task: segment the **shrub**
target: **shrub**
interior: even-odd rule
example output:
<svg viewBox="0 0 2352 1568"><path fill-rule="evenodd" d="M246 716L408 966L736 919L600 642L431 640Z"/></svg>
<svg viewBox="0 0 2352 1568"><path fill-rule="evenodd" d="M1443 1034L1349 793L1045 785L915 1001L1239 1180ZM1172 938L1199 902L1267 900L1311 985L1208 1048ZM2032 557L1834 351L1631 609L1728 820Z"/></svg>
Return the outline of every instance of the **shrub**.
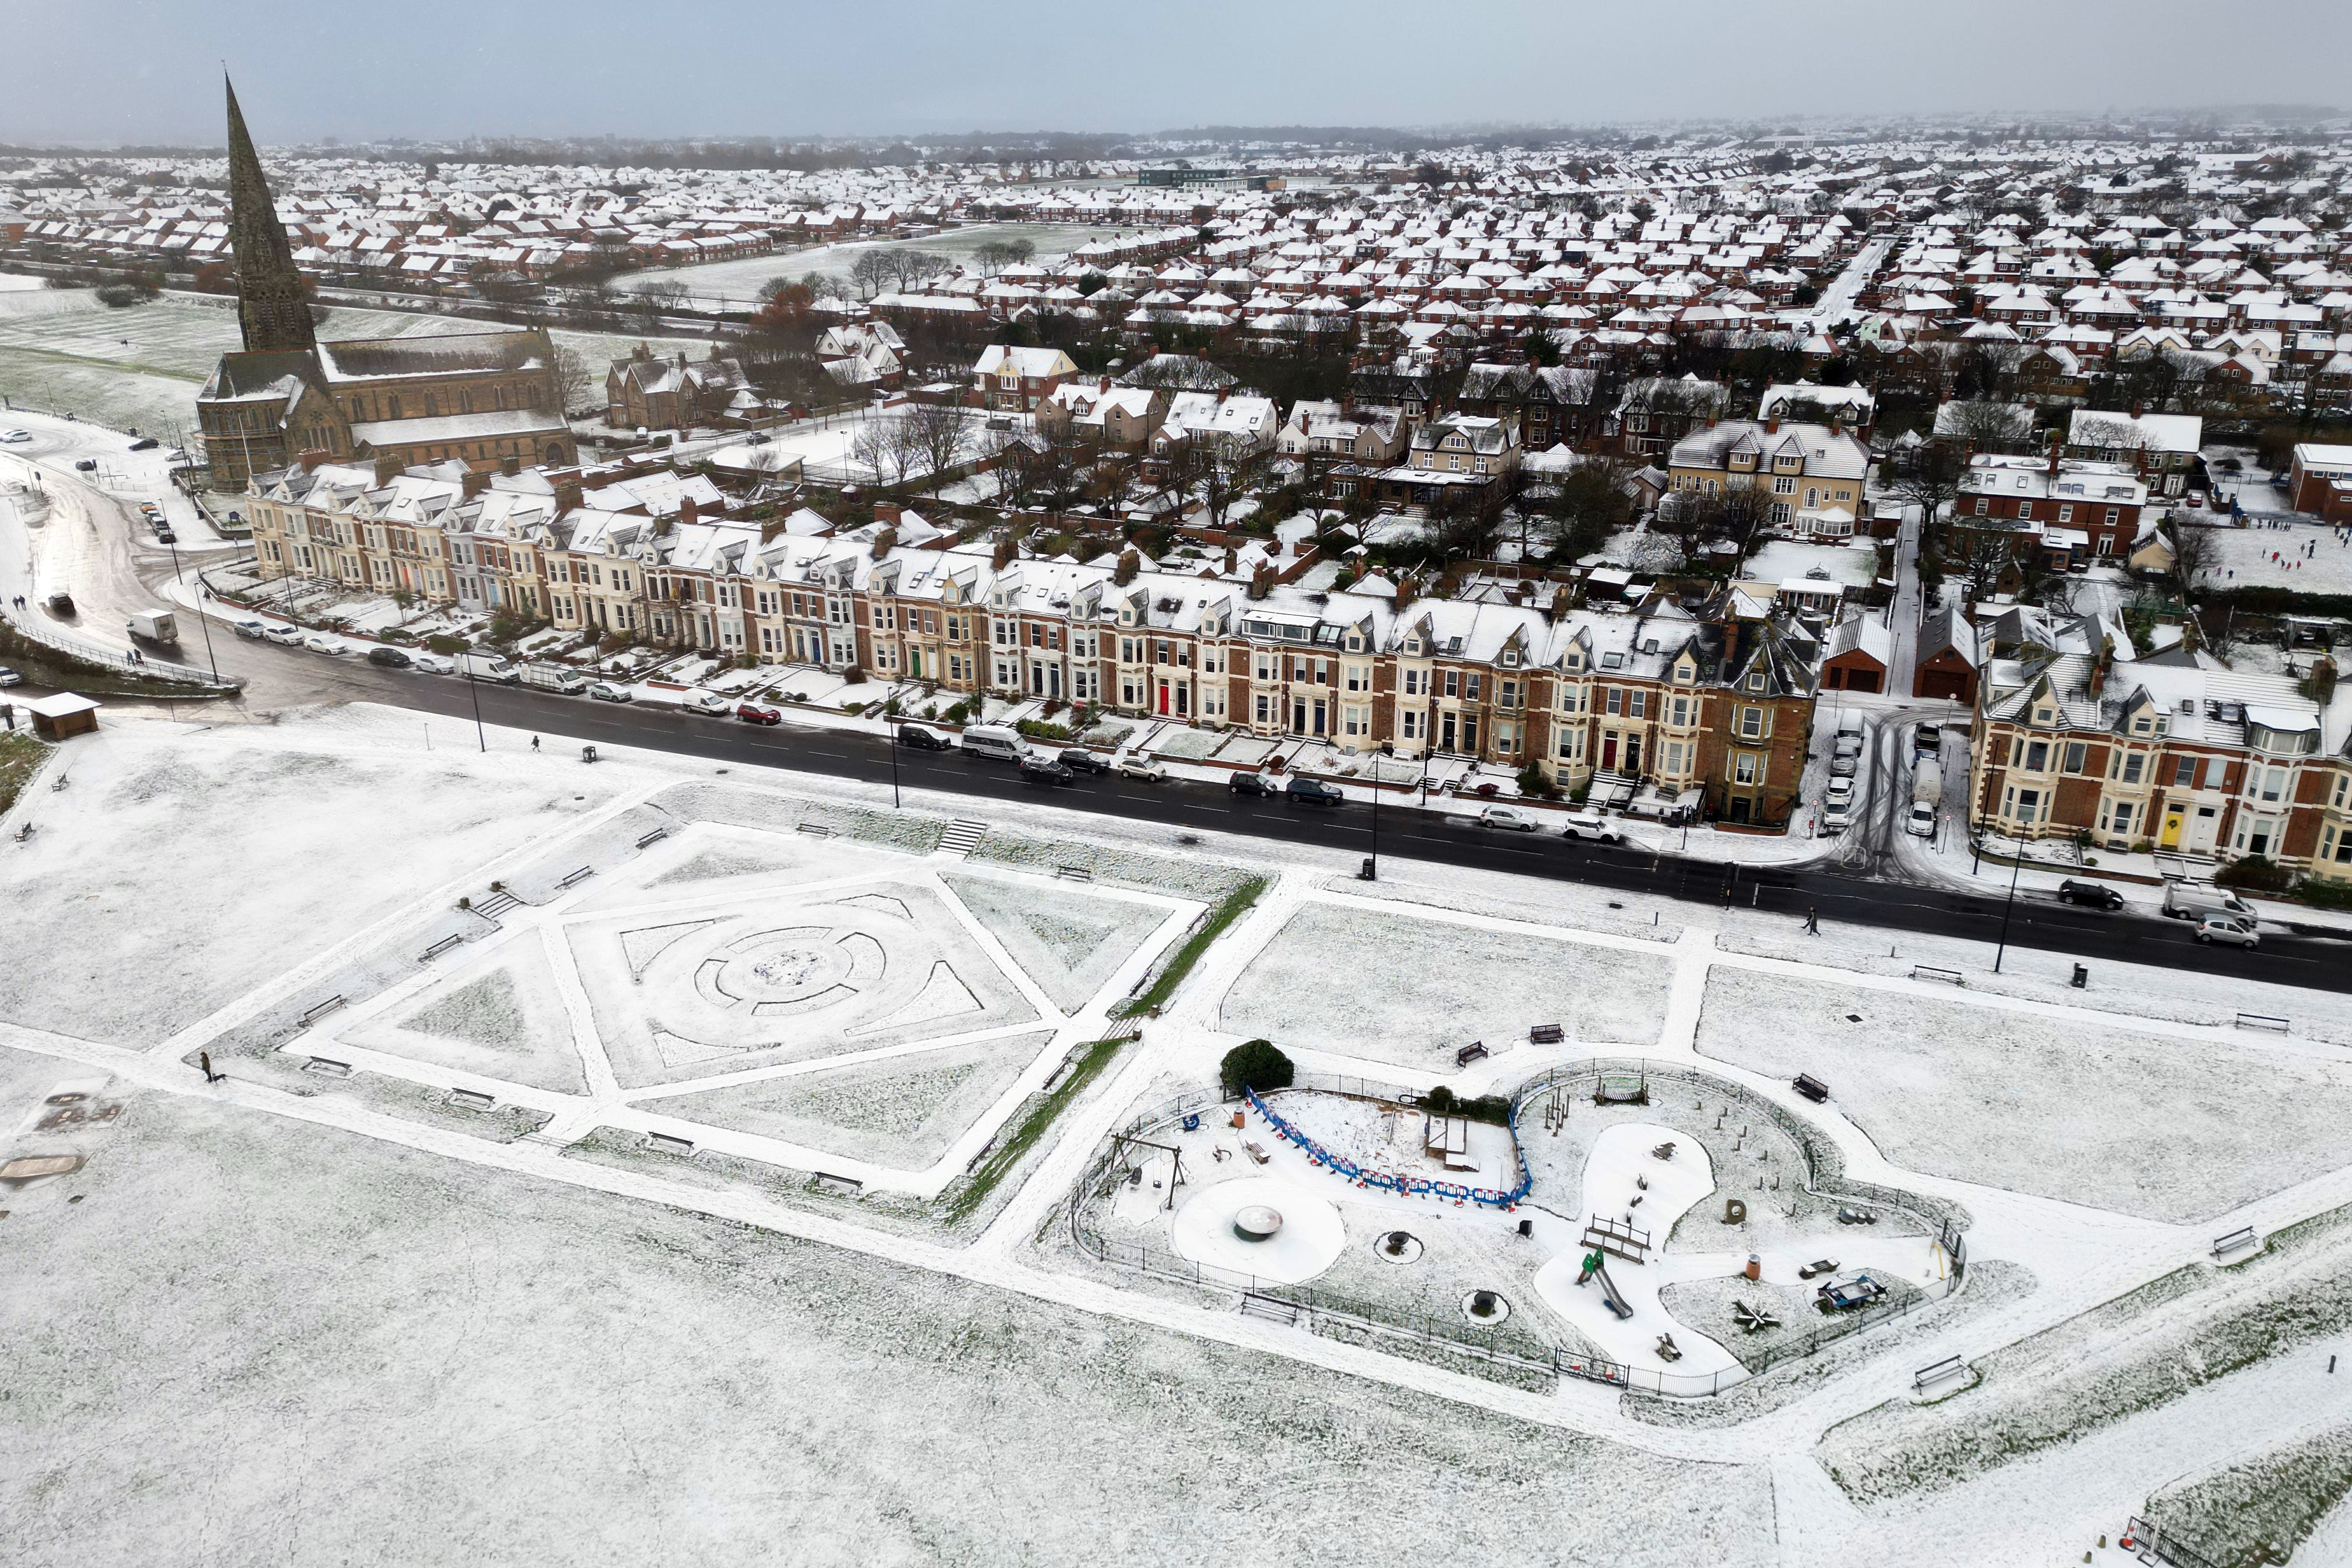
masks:
<svg viewBox="0 0 2352 1568"><path fill-rule="evenodd" d="M2293 885L2294 874L2263 856L2248 856L2219 869L2214 878L2216 885L2266 893L2284 893Z"/></svg>
<svg viewBox="0 0 2352 1568"><path fill-rule="evenodd" d="M1245 1089L1264 1093L1290 1087L1295 1080L1295 1068L1291 1060L1267 1039L1254 1039L1231 1049L1220 1064L1220 1082L1227 1098L1239 1098Z"/></svg>
<svg viewBox="0 0 2352 1568"><path fill-rule="evenodd" d="M1507 1096L1491 1095L1471 1098L1457 1098L1448 1087L1440 1084L1423 1097L1423 1106L1433 1114L1504 1125L1508 1124L1511 1102Z"/></svg>
<svg viewBox="0 0 2352 1568"><path fill-rule="evenodd" d="M1066 743L1074 739L1073 731L1067 727L1037 720L1022 720L1015 724L1017 733L1030 739Z"/></svg>
<svg viewBox="0 0 2352 1568"><path fill-rule="evenodd" d="M433 634L425 638L425 646L429 651L446 657L453 657L469 650L470 646L464 637L447 634Z"/></svg>
<svg viewBox="0 0 2352 1568"><path fill-rule="evenodd" d="M948 708L939 716L943 722L955 725L963 725L969 719L971 711L969 702L958 701Z"/></svg>

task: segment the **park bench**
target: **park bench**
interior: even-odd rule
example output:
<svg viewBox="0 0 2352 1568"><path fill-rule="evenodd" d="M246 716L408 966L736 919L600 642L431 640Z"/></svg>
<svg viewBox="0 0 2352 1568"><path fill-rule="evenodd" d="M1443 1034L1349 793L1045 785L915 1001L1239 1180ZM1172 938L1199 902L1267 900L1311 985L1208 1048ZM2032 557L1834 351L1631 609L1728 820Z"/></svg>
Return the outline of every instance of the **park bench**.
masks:
<svg viewBox="0 0 2352 1568"><path fill-rule="evenodd" d="M1956 1354L1936 1362L1915 1372L1913 1382L1915 1392L1923 1392L1928 1387L1950 1378L1963 1375L1968 1372L1967 1364L1962 1357Z"/></svg>

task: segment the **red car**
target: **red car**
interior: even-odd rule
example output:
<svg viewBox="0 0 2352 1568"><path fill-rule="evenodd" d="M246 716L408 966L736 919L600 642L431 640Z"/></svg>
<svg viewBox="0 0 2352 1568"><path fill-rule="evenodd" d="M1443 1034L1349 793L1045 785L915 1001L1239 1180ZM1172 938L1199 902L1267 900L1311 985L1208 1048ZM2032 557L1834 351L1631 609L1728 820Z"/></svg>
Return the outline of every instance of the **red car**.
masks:
<svg viewBox="0 0 2352 1568"><path fill-rule="evenodd" d="M781 724L782 714L778 709L746 701L736 708L736 717L742 721L756 724L772 726Z"/></svg>

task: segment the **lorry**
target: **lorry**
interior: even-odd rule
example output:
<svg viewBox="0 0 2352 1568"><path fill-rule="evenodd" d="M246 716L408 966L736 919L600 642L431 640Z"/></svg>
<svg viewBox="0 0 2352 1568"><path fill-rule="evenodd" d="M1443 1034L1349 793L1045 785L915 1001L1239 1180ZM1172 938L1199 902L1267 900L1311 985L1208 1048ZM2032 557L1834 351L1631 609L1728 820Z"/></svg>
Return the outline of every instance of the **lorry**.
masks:
<svg viewBox="0 0 2352 1568"><path fill-rule="evenodd" d="M520 668L520 683L525 687L569 695L576 695L585 690L590 684L588 677L581 671L564 666L542 663L528 663Z"/></svg>
<svg viewBox="0 0 2352 1568"><path fill-rule="evenodd" d="M173 613L169 611L132 612L127 623L127 631L134 637L160 644L177 644L176 626Z"/></svg>

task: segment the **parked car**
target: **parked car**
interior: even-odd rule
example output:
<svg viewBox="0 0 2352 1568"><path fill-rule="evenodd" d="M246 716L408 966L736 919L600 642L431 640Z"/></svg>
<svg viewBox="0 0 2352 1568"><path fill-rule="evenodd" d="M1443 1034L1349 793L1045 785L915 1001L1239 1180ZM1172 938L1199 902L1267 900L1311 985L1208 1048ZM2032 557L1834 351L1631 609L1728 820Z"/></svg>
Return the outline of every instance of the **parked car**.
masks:
<svg viewBox="0 0 2352 1568"><path fill-rule="evenodd" d="M1059 760L1077 773L1108 774L1114 771L1111 762L1090 751L1081 748L1066 748L1058 752Z"/></svg>
<svg viewBox="0 0 2352 1568"><path fill-rule="evenodd" d="M231 630L240 637L251 640L258 640L265 637L268 628L265 623L257 619L247 618L231 623Z"/></svg>
<svg viewBox="0 0 2352 1568"><path fill-rule="evenodd" d="M2252 919L2252 908L2235 894L2212 885L2168 879L2164 886L2161 912L2168 918L2195 921L2209 915L2234 915Z"/></svg>
<svg viewBox="0 0 2352 1568"><path fill-rule="evenodd" d="M1292 777L1283 790L1286 804L1318 808L1337 807L1344 803L1344 795L1336 787L1321 781L1307 777Z"/></svg>
<svg viewBox="0 0 2352 1568"><path fill-rule="evenodd" d="M1937 818L1936 806L1920 800L1911 805L1905 824L1906 831L1914 836L1930 839L1935 834Z"/></svg>
<svg viewBox="0 0 2352 1568"><path fill-rule="evenodd" d="M1117 765L1119 776L1148 783L1164 783L1171 777L1165 765L1149 757L1129 756L1118 759Z"/></svg>
<svg viewBox="0 0 2352 1568"><path fill-rule="evenodd" d="M2196 931L2196 939L2201 943L2210 944L2216 942L2248 949L2257 946L2260 939L2254 921L2249 917L2236 914L2208 914L2200 920Z"/></svg>
<svg viewBox="0 0 2352 1568"><path fill-rule="evenodd" d="M2055 895L2063 901L2091 908L2111 910L2123 909L2125 901L2120 893L2108 885L2069 879L2061 881Z"/></svg>
<svg viewBox="0 0 2352 1568"><path fill-rule="evenodd" d="M369 664L390 668L409 668L413 662L410 655L404 650L387 646L378 646L369 650L366 658Z"/></svg>
<svg viewBox="0 0 2352 1568"><path fill-rule="evenodd" d="M160 444L156 438L145 437L141 437L130 443L129 450L141 451L155 449Z"/></svg>
<svg viewBox="0 0 2352 1568"><path fill-rule="evenodd" d="M1857 734L1840 733L1833 741L1832 756L1836 758L1855 758L1860 756L1865 748L1863 737Z"/></svg>
<svg viewBox="0 0 2352 1568"><path fill-rule="evenodd" d="M1830 764L1830 772L1832 778L1852 777L1858 772L1859 757L1853 755L1833 758Z"/></svg>
<svg viewBox="0 0 2352 1568"><path fill-rule="evenodd" d="M912 749L935 752L951 752L955 743L936 731L920 726L908 724L900 726L897 732L898 743Z"/></svg>
<svg viewBox="0 0 2352 1568"><path fill-rule="evenodd" d="M1825 793L1826 803L1851 805L1856 787L1856 780L1851 776L1832 778L1829 782Z"/></svg>
<svg viewBox="0 0 2352 1568"><path fill-rule="evenodd" d="M29 442L32 438L28 431L19 428L13 428L0 432L0 444L18 444Z"/></svg>
<svg viewBox="0 0 2352 1568"><path fill-rule="evenodd" d="M1535 831L1542 826L1536 815L1526 808L1505 805L1486 806L1472 821L1478 826L1515 831Z"/></svg>
<svg viewBox="0 0 2352 1568"><path fill-rule="evenodd" d="M9 688L21 684L22 676L11 667L0 666L0 689Z"/></svg>
<svg viewBox="0 0 2352 1568"><path fill-rule="evenodd" d="M1940 756L1942 730L1939 725L1929 722L1922 722L1916 727L1914 734L1916 751L1922 755Z"/></svg>
<svg viewBox="0 0 2352 1568"><path fill-rule="evenodd" d="M1851 826L1853 812L1851 802L1832 801L1825 805L1819 819L1817 835L1821 837L1833 837L1841 835Z"/></svg>
<svg viewBox="0 0 2352 1568"><path fill-rule="evenodd" d="M1859 737L1864 733L1864 726L1860 713L1849 712L1841 715L1837 720L1836 735Z"/></svg>
<svg viewBox="0 0 2352 1568"><path fill-rule="evenodd" d="M1024 754L1017 766L1023 782L1048 786L1075 785L1077 781L1075 771L1054 756L1040 752Z"/></svg>
<svg viewBox="0 0 2352 1568"><path fill-rule="evenodd" d="M628 703L635 700L635 693L627 685L610 681L597 681L587 687L587 694L592 700L615 703Z"/></svg>
<svg viewBox="0 0 2352 1568"><path fill-rule="evenodd" d="M1562 820L1563 837L1572 840L1621 844L1624 841L1624 832L1614 821L1596 811L1578 811L1567 814Z"/></svg>
<svg viewBox="0 0 2352 1568"><path fill-rule="evenodd" d="M420 672L439 675L447 675L456 672L455 661L444 656L422 650L409 652L408 657L411 667Z"/></svg>
<svg viewBox="0 0 2352 1568"><path fill-rule="evenodd" d="M709 691L696 691L684 700L680 706L685 711L702 716L726 717L734 711L734 702L722 694Z"/></svg>
<svg viewBox="0 0 2352 1568"><path fill-rule="evenodd" d="M73 616L76 613L75 603L69 594L62 590L51 592L44 600L45 606L52 616L63 617Z"/></svg>
<svg viewBox="0 0 2352 1568"><path fill-rule="evenodd" d="M289 625L266 626L264 635L267 641L279 646L297 647L303 644L306 635L299 626Z"/></svg>
<svg viewBox="0 0 2352 1568"><path fill-rule="evenodd" d="M348 647L335 637L323 633L308 635L302 640L302 646L311 651L334 656L341 656L349 652Z"/></svg>
<svg viewBox="0 0 2352 1568"><path fill-rule="evenodd" d="M76 470L81 472L95 472L98 467L97 462L93 459L85 458L77 461L74 465Z"/></svg>
<svg viewBox="0 0 2352 1568"><path fill-rule="evenodd" d="M1260 773L1235 773L1229 780L1229 791L1235 794L1260 798L1278 796L1282 792L1280 785L1267 775Z"/></svg>
<svg viewBox="0 0 2352 1568"><path fill-rule="evenodd" d="M740 704L735 710L736 717L742 721L760 725L773 726L781 724L782 713L777 708L747 701Z"/></svg>
<svg viewBox="0 0 2352 1568"><path fill-rule="evenodd" d="M168 526L158 526L154 531L156 542L168 546L176 544L176 532Z"/></svg>

